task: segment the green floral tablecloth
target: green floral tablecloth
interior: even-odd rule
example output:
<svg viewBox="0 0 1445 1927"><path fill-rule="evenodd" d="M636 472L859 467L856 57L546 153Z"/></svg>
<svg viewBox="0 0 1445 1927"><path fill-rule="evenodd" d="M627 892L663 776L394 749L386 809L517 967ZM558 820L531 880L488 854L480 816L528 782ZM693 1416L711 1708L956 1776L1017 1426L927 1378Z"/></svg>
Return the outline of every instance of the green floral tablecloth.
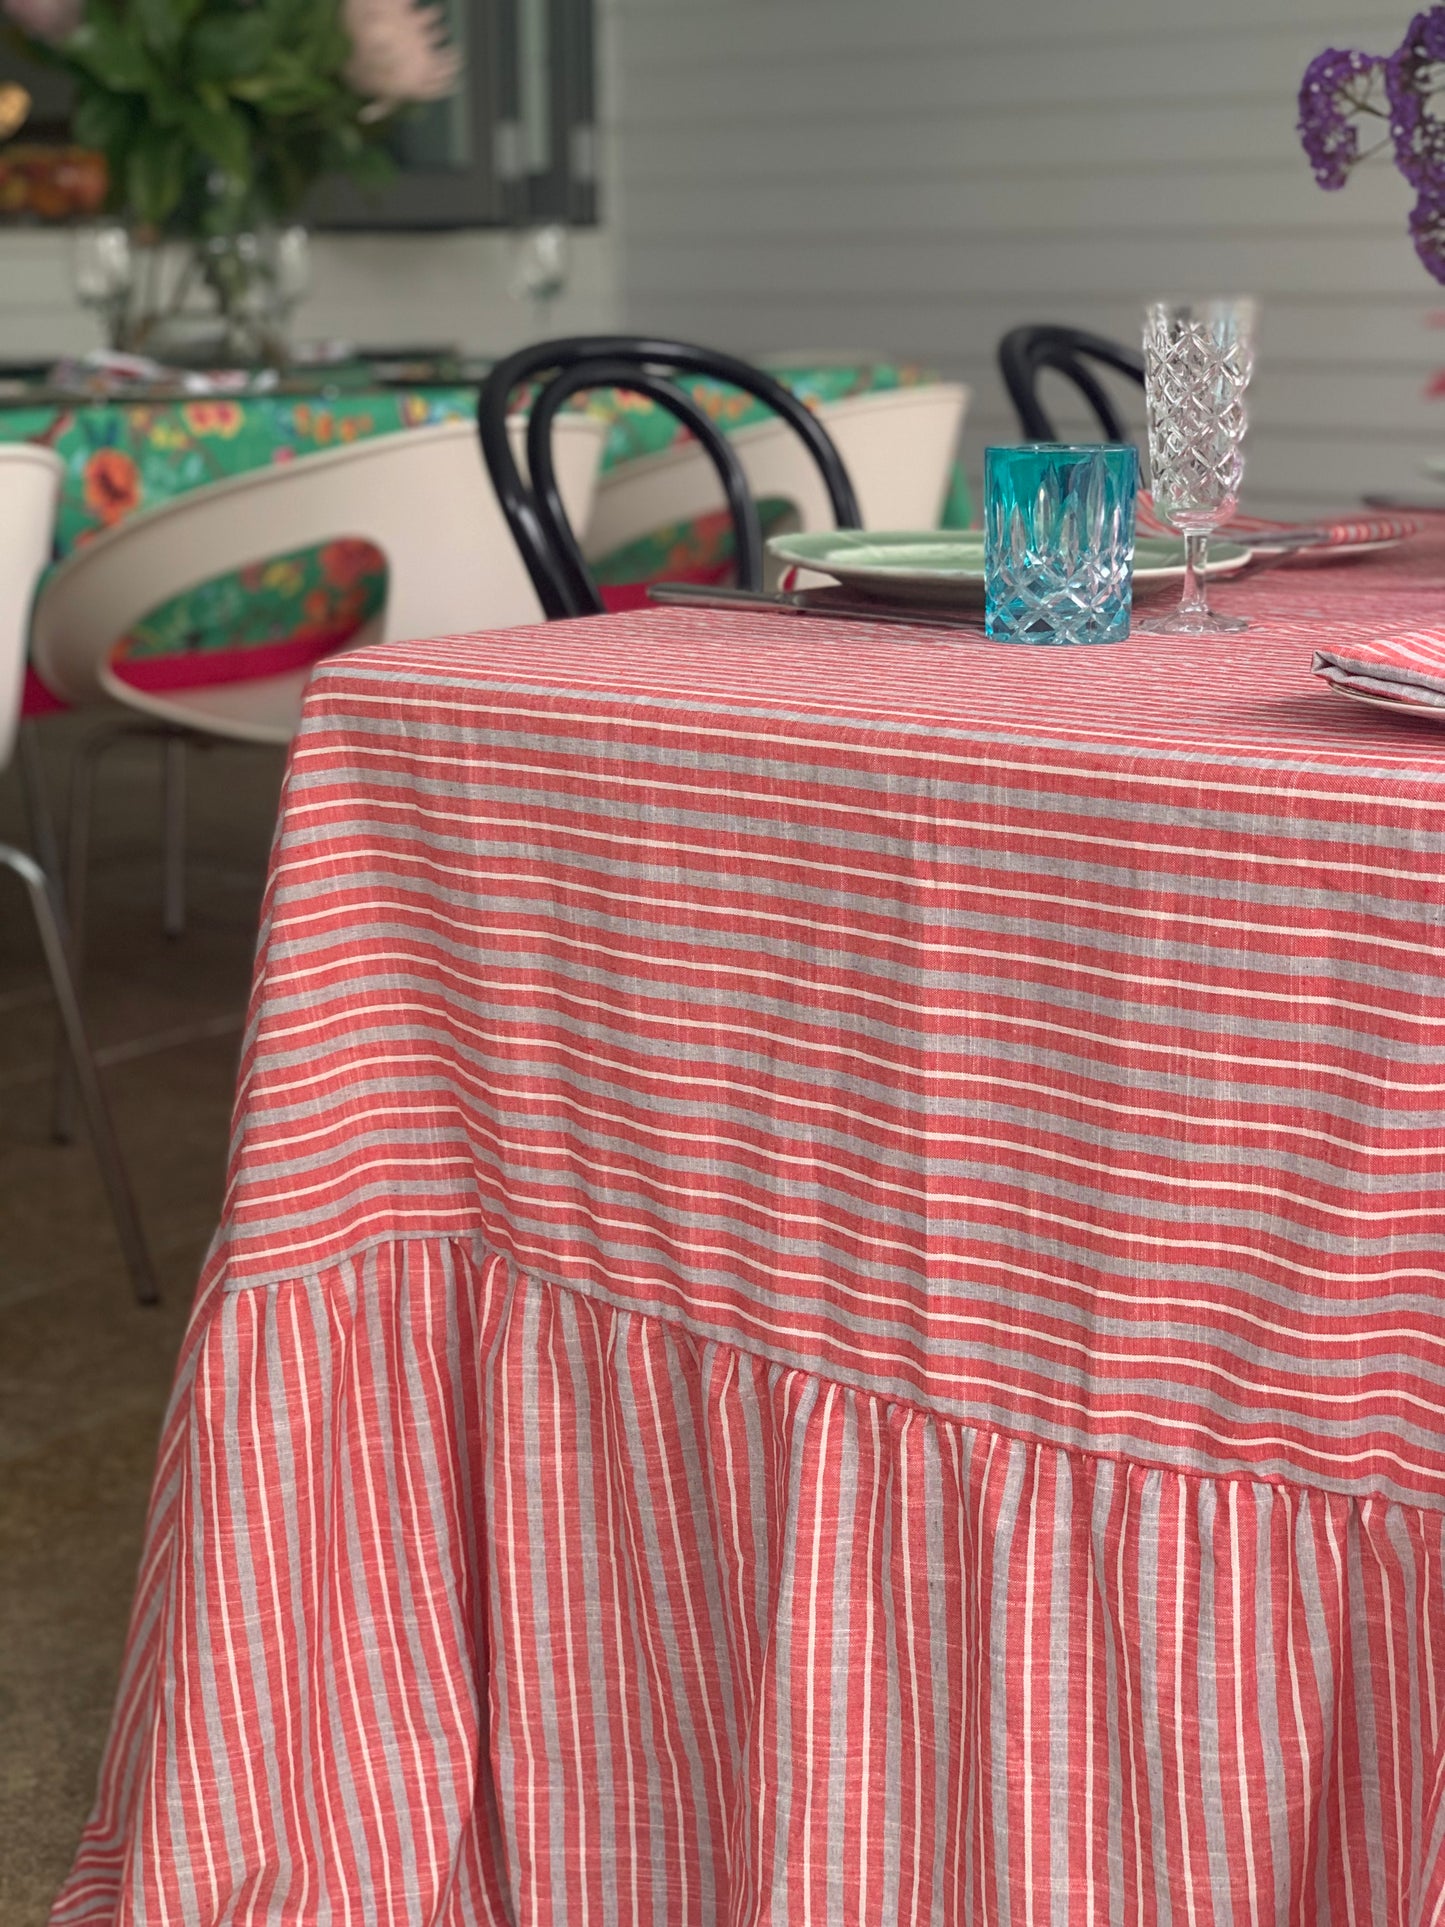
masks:
<svg viewBox="0 0 1445 1927"><path fill-rule="evenodd" d="M234 475L377 435L475 415L476 389L459 386L337 393L333 396L254 395L162 402L82 401L66 406L0 402L0 440L41 442L54 448L67 464L57 534L61 558L135 511ZM322 650L340 644L380 607L385 595L385 567L379 552L365 541L348 540L271 559L218 578L157 608L128 636L119 653L134 660L251 650L285 641ZM598 579L610 585L646 581L725 564L730 538L724 516L660 531L597 564ZM664 448L682 432L671 417L641 397L605 392L582 404L611 423L603 469ZM796 393L812 403L916 384L929 378L924 370L904 365L875 364L775 370ZM710 382L687 384L724 428L742 427L767 413L749 397ZM943 519L945 527L965 527L970 519L969 491L960 469L954 477Z"/></svg>

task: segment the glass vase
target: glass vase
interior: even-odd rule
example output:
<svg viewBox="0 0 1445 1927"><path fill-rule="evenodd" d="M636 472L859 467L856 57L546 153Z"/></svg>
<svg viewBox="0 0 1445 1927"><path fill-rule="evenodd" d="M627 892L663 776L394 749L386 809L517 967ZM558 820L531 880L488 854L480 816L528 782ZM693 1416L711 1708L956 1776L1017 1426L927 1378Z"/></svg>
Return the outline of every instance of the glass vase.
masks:
<svg viewBox="0 0 1445 1927"><path fill-rule="evenodd" d="M309 245L305 229L292 226L186 238L127 235L120 227L87 230L76 242L76 285L79 298L100 313L109 348L191 368L280 368L289 361L291 319L308 283Z"/></svg>

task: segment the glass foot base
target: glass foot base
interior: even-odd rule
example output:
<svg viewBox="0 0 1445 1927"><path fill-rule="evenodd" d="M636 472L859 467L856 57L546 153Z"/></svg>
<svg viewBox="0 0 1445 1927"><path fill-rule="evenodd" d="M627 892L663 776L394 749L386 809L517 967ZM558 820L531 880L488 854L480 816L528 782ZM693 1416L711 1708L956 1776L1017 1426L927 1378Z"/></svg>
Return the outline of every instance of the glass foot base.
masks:
<svg viewBox="0 0 1445 1927"><path fill-rule="evenodd" d="M1178 611L1166 616L1153 616L1132 622L1131 628L1137 632L1172 635L1206 635L1236 633L1247 629L1251 624L1244 618L1217 614L1209 611L1199 612Z"/></svg>

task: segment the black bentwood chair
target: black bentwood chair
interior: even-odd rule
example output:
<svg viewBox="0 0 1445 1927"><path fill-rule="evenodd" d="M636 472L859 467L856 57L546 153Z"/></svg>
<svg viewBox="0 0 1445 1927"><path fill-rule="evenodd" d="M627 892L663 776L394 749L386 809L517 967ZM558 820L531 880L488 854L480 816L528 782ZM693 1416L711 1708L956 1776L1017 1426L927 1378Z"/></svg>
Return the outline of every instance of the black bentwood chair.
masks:
<svg viewBox="0 0 1445 1927"><path fill-rule="evenodd" d="M1069 326L1047 324L1017 327L1003 336L996 351L1000 372L1026 440L1057 441L1061 438L1038 398L1039 377L1046 371L1053 370L1071 381L1091 407L1108 442L1124 443L1134 439L1089 363L1100 364L1132 379L1142 387L1144 378L1143 352Z"/></svg>
<svg viewBox="0 0 1445 1927"><path fill-rule="evenodd" d="M840 456L822 425L802 402L773 377L726 353L665 339L614 335L561 338L523 348L495 364L483 385L477 408L483 455L505 515L548 620L603 613L604 605L563 507L551 460L551 426L564 403L579 392L611 388L642 395L673 415L698 441L718 474L732 525L738 585L753 590L763 586L763 539L759 516L741 460L705 409L675 378L684 375L700 376L747 392L793 428L819 469L838 527L862 527L855 492ZM541 379L530 407L526 447L526 479L513 453L505 424L516 390Z"/></svg>

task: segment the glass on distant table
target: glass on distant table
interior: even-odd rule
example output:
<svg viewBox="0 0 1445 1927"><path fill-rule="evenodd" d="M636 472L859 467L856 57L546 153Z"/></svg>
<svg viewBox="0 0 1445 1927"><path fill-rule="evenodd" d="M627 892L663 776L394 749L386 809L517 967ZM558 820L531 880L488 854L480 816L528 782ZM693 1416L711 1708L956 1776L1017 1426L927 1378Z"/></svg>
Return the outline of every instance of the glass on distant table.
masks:
<svg viewBox="0 0 1445 1927"><path fill-rule="evenodd" d="M985 553L986 633L999 641L1047 644L1103 643L1122 639L1130 630L1135 513L1139 461L1133 445L1033 443L985 449Z"/></svg>
<svg viewBox="0 0 1445 1927"><path fill-rule="evenodd" d="M1245 619L1215 614L1208 606L1205 571L1208 537L1234 514L1243 473L1243 440L1247 423L1244 395L1253 370L1257 307L1253 300L1242 297L1191 302L1154 302L1146 310L1143 344L1152 492L1156 513L1184 537L1186 570L1181 605L1172 615L1150 618L1138 626L1153 633L1193 635L1234 632L1249 627Z"/></svg>
<svg viewBox="0 0 1445 1927"><path fill-rule="evenodd" d="M292 225L276 231L270 242L270 260L276 312L284 324L310 289L310 245L308 229L299 225Z"/></svg>
<svg viewBox="0 0 1445 1927"><path fill-rule="evenodd" d="M114 223L79 227L74 232L72 245L73 277L76 295L81 304L97 313L102 323L108 349L124 347L126 322L134 280L134 260L129 234L123 226Z"/></svg>

